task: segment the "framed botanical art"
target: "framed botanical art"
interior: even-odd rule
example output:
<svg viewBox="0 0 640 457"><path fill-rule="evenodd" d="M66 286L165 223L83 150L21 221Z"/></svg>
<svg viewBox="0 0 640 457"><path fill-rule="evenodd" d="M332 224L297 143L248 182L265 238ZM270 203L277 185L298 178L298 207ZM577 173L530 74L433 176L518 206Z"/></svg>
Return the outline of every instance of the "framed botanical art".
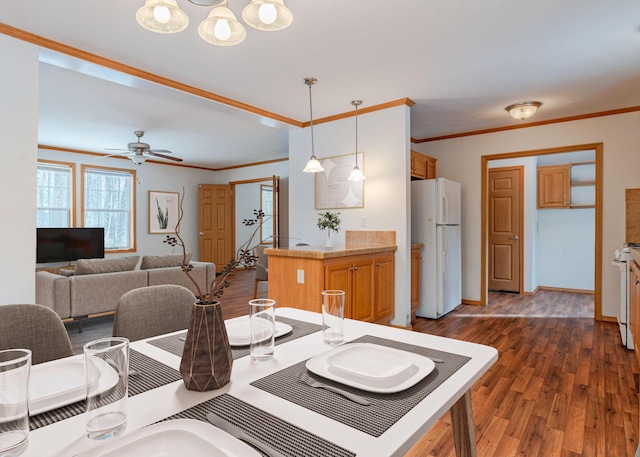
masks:
<svg viewBox="0 0 640 457"><path fill-rule="evenodd" d="M350 154L318 159L325 171L315 174L315 197L316 209L360 208L364 207L364 181L348 181L349 176L356 163L356 157L354 153ZM358 166L364 173L364 152L358 152Z"/></svg>
<svg viewBox="0 0 640 457"><path fill-rule="evenodd" d="M149 234L170 234L175 233L175 229L178 221L179 197L179 192L149 191Z"/></svg>

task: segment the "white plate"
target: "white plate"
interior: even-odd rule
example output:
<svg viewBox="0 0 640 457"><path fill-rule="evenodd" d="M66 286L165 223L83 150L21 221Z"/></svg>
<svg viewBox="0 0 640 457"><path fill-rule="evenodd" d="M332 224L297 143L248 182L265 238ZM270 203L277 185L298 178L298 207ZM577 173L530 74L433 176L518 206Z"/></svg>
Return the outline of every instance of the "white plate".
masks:
<svg viewBox="0 0 640 457"><path fill-rule="evenodd" d="M203 421L187 419L177 419L152 425L115 439L104 445L85 452L79 455L83 457L141 457L197 456L218 457L260 457L260 455L247 445L223 431Z"/></svg>
<svg viewBox="0 0 640 457"><path fill-rule="evenodd" d="M414 364L414 358L413 354L403 351L379 345L367 343L353 343L339 347L328 357L326 361L328 365L344 373L362 378L366 380L379 380L389 378L400 374L409 368Z"/></svg>
<svg viewBox="0 0 640 457"><path fill-rule="evenodd" d="M434 370L435 364L431 359L417 354L409 353L409 357L413 358L413 362L408 368L401 370L396 374L390 376L374 377L362 376L359 372L355 372L338 368L329 364L328 359L341 350L343 350L349 345L345 345L314 357L310 359L306 362L306 368L310 371L325 378L369 392L384 393L392 393L402 391L414 385ZM365 372L370 373L369 369ZM404 351L395 350L401 352L406 352Z"/></svg>
<svg viewBox="0 0 640 457"><path fill-rule="evenodd" d="M49 363L39 364L32 366L30 376L30 405L29 412L31 416L82 400L86 397L84 359L61 359ZM98 393L106 391L116 385L118 381L118 375L114 368L101 360L97 359L101 373Z"/></svg>
<svg viewBox="0 0 640 457"><path fill-rule="evenodd" d="M231 346L248 346L250 343L250 326L249 317L244 317L246 318L237 319L230 321L225 321L229 342ZM292 326L281 322L275 321L275 338L286 335L293 330Z"/></svg>

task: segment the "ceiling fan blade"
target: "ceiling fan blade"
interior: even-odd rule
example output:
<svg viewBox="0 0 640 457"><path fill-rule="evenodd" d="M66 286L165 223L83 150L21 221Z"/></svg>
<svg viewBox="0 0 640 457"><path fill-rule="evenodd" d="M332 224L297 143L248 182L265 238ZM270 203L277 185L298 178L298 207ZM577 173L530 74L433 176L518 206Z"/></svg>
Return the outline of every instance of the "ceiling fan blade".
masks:
<svg viewBox="0 0 640 457"><path fill-rule="evenodd" d="M183 159L175 157L168 156L163 154L159 154L149 150L147 153L152 156L163 158L171 160L178 162L182 162L184 160Z"/></svg>
<svg viewBox="0 0 640 457"><path fill-rule="evenodd" d="M113 153L106 155L102 155L94 158L94 160L98 159L102 159L110 157L119 156L125 156L130 155L126 152L121 152L119 153Z"/></svg>
<svg viewBox="0 0 640 457"><path fill-rule="evenodd" d="M146 151L157 153L167 153L172 154L172 151L161 149L149 149Z"/></svg>
<svg viewBox="0 0 640 457"><path fill-rule="evenodd" d="M130 151L129 149L115 148L105 148L105 150L116 151Z"/></svg>

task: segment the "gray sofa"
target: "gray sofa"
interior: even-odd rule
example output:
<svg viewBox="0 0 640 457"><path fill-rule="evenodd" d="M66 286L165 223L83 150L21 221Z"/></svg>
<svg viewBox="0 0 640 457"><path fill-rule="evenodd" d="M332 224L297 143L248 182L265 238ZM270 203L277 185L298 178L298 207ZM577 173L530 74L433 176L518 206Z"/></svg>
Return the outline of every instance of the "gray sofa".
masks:
<svg viewBox="0 0 640 457"><path fill-rule="evenodd" d="M124 293L137 288L153 285L170 284L182 285L197 295L197 289L180 267L183 255L169 255L165 256L144 256L138 268L139 256L131 256L105 259L77 260L75 271L61 275L39 270L36 274L36 303L52 308L63 319L71 318L80 319L92 315L111 311L115 311L118 300ZM206 262L190 262L193 267L191 274L199 286L202 293L208 293L208 287L215 277L215 264Z"/></svg>

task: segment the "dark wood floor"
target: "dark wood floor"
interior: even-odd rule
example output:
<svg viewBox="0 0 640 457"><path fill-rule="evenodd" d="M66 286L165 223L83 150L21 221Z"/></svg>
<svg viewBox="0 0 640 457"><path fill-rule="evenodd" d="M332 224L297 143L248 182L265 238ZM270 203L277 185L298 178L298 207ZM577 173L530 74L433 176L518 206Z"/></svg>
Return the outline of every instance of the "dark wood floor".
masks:
<svg viewBox="0 0 640 457"><path fill-rule="evenodd" d="M616 323L593 321L593 295L540 291L534 296L490 292L488 307L462 305L439 320L417 319L413 324L414 330L494 346L499 352L499 361L473 386L472 395L479 457L505 457L516 456L539 457L565 457L590 456L615 457L634 456L638 442L638 380L640 371L634 353L622 347ZM405 455L414 456L455 457L449 414L445 416ZM225 319L247 314L247 303L253 292L253 272L241 271L235 275L221 300ZM78 334L76 324L67 324L75 352L81 352L83 342L111 334L112 316L85 323L83 334ZM266 296L267 284L261 282L258 296Z"/></svg>

